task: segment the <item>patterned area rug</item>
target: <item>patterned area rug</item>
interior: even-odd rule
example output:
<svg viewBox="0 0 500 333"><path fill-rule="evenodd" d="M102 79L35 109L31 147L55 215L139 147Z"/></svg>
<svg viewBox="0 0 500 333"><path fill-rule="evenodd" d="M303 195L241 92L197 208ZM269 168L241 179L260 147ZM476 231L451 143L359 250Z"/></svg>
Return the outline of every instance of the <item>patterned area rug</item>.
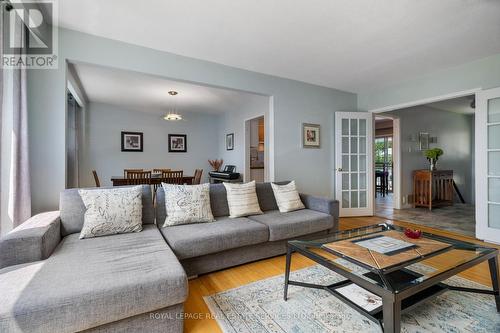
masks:
<svg viewBox="0 0 500 333"><path fill-rule="evenodd" d="M294 286L289 286L289 299L285 302L283 298L283 289L284 279L283 275L252 283L238 288L205 297L205 301L223 332L288 333L351 332L381 332L381 327L348 306L326 291ZM496 311L493 296L452 291L448 291L443 294L422 304L402 316L402 332L475 332L500 332L500 315ZM292 280L328 285L343 279L342 277L320 265L317 265L290 273ZM453 277L445 282L451 285L484 288L486 287L459 277ZM413 270L421 272L432 270L430 267L419 264L411 266Z"/></svg>

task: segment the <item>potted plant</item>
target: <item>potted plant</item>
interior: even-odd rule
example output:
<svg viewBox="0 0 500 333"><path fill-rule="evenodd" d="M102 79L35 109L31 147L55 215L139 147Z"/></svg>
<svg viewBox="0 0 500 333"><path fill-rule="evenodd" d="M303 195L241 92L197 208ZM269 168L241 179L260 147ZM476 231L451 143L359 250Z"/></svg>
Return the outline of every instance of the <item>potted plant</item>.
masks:
<svg viewBox="0 0 500 333"><path fill-rule="evenodd" d="M436 170L436 164L439 157L440 156L444 154L443 150L440 148L432 148L434 149L429 149L425 151L424 155L425 155L430 164L430 169L431 171Z"/></svg>
<svg viewBox="0 0 500 333"><path fill-rule="evenodd" d="M213 160L208 160L208 162L214 171L219 171L221 166L222 166L223 162L223 160L221 159L217 159Z"/></svg>

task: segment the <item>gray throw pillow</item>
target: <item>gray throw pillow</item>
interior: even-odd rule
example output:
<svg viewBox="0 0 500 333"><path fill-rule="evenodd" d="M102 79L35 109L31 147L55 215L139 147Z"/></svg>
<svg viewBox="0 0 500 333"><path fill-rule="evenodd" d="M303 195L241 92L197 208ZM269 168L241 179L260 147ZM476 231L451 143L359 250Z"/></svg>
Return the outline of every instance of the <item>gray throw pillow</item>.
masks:
<svg viewBox="0 0 500 333"><path fill-rule="evenodd" d="M136 232L142 231L142 186L133 186L135 187L87 190L81 189L78 191L82 199L86 209L84 217L84 224L80 234L80 239L109 235Z"/></svg>
<svg viewBox="0 0 500 333"><path fill-rule="evenodd" d="M163 227L185 224L194 223L210 222L214 221L210 203L209 184L193 185L177 185L162 183L165 194L165 203L167 216L164 222Z"/></svg>

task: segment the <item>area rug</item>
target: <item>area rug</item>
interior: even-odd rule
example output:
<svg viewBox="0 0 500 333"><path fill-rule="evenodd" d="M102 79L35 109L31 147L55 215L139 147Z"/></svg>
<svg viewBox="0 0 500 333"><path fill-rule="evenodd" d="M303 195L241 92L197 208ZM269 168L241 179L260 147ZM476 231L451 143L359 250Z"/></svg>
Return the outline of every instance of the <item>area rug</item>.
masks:
<svg viewBox="0 0 500 333"><path fill-rule="evenodd" d="M254 333L308 333L331 332L382 332L381 327L348 306L326 291L295 286L290 286L288 302L283 300L284 276L280 275L209 296L204 297L206 303L224 333L243 332ZM448 291L443 294L416 307L402 316L402 332L475 332L500 332L500 314L497 313L493 296L452 291ZM319 265L292 272L290 279L326 285L343 280L341 276ZM453 277L446 281L446 284L478 288L486 288L481 285L459 277ZM421 272L432 270L432 268L419 264L411 266L413 270Z"/></svg>

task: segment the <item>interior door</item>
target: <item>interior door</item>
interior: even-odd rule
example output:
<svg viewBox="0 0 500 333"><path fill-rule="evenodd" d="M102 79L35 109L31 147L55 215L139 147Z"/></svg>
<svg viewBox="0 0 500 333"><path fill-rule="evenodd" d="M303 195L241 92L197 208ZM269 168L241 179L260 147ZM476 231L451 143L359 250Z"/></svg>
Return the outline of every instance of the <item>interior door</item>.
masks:
<svg viewBox="0 0 500 333"><path fill-rule="evenodd" d="M336 197L340 203L340 216L373 216L373 189L374 185L373 180L373 118L371 113L365 112L336 112L335 117L335 187Z"/></svg>
<svg viewBox="0 0 500 333"><path fill-rule="evenodd" d="M475 163L476 177L476 237L485 240L497 243L500 243L500 88L496 88L479 92L476 97L475 143L476 151Z"/></svg>

